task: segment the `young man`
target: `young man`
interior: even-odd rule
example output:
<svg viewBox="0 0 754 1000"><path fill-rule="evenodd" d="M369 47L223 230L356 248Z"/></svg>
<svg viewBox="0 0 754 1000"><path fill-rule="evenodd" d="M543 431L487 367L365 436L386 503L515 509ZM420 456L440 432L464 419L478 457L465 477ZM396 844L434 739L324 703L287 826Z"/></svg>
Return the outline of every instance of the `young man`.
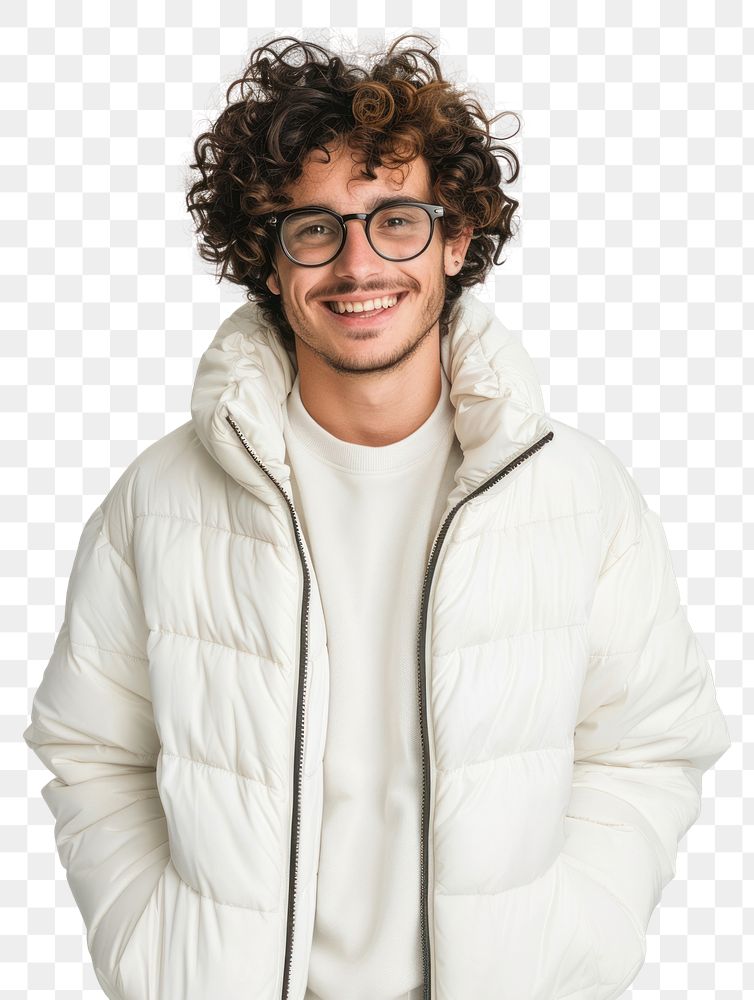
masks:
<svg viewBox="0 0 754 1000"><path fill-rule="evenodd" d="M271 60L271 46L254 52L244 83L258 88L230 104L196 148L201 176L186 199L201 221L203 252L253 299L224 322L198 366L189 421L138 455L88 520L73 565L63 624L33 706L25 740L55 776L42 792L56 819L56 845L84 920L97 977L111 1000L604 1000L621 995L643 965L648 921L674 871L678 842L699 815L702 775L731 744L709 667L682 606L662 525L619 460L601 443L545 414L534 368L522 345L471 292L509 236L510 201L503 194L486 118L444 81L432 56L391 48L370 74L297 42Z"/></svg>

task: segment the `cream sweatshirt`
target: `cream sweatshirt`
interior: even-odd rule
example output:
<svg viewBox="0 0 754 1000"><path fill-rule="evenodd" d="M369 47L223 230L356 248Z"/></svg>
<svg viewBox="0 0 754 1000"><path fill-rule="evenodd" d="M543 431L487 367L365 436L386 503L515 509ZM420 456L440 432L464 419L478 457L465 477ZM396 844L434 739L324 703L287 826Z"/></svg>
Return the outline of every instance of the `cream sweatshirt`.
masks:
<svg viewBox="0 0 754 1000"><path fill-rule="evenodd" d="M421 755L419 737L417 635L423 581L433 541L462 455L455 433L447 377L442 370L442 390L436 409L416 431L396 443L379 447L352 444L335 437L314 420L302 403L297 375L284 412L284 431L293 497L312 560L324 608L330 666L329 712L324 761L324 806L315 921L306 1000L421 1000L420 893Z"/></svg>

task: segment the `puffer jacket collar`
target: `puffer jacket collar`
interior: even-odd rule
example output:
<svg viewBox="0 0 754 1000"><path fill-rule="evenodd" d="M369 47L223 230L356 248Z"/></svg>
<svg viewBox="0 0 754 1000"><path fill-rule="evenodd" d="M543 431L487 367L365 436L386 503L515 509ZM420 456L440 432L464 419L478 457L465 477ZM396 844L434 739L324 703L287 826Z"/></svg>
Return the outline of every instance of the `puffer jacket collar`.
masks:
<svg viewBox="0 0 754 1000"><path fill-rule="evenodd" d="M260 461L290 497L290 475L283 432L285 403L298 370L294 352L288 352L255 303L245 303L224 321L198 364L191 400L191 412L195 431L208 452L232 478L270 505L280 502L279 491L251 459L227 418L232 416ZM454 319L440 346L442 365L450 383L450 397L455 409L454 428L464 456L455 476L455 486L447 499L446 512L523 450L553 430L544 412L542 393L532 360L517 338L500 321L491 308L466 289L458 301Z"/></svg>

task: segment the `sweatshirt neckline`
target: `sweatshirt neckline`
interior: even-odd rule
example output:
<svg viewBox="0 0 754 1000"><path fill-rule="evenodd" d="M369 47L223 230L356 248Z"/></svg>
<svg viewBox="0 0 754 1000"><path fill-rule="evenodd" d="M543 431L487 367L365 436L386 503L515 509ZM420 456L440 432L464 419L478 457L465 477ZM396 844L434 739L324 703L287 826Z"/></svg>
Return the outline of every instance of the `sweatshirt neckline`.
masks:
<svg viewBox="0 0 754 1000"><path fill-rule="evenodd" d="M319 458L343 470L358 473L383 472L406 468L420 461L427 461L442 445L446 444L452 433L455 409L450 399L450 382L441 368L441 390L437 405L425 422L408 436L392 444L381 446L362 445L344 441L331 434L314 419L305 407L300 395L298 372L286 402L286 431L292 432L299 441Z"/></svg>

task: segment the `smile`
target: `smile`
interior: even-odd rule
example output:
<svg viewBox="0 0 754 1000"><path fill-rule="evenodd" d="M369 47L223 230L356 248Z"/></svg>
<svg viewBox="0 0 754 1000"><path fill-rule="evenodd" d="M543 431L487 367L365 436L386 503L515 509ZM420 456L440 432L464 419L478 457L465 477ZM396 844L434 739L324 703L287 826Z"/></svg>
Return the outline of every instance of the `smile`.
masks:
<svg viewBox="0 0 754 1000"><path fill-rule="evenodd" d="M333 316L342 322L352 325L356 325L393 312L399 308L408 292L402 292L397 294L382 296L378 298L359 301L340 300L336 301L330 300L322 301L321 305Z"/></svg>

